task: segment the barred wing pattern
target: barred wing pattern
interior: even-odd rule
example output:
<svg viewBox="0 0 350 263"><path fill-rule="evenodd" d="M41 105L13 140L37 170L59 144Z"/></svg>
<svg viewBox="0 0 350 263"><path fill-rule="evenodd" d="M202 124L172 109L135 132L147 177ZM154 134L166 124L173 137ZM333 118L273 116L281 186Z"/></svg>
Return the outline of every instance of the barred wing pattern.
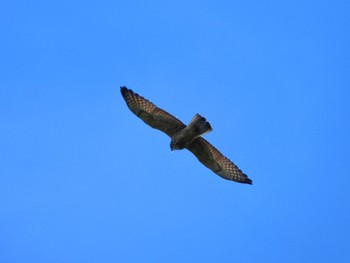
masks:
<svg viewBox="0 0 350 263"><path fill-rule="evenodd" d="M129 89L125 87L121 87L121 91L122 95L128 106L131 111L145 122L145 123L154 128L162 131L171 137L176 133L182 129L186 127L182 122L172 115L163 110L159 108L151 102Z"/></svg>
<svg viewBox="0 0 350 263"><path fill-rule="evenodd" d="M171 137L187 126L175 117L167 112L159 108L151 102L129 89L125 87L121 87L121 93L129 108L135 115L142 119L145 123L154 128L162 131ZM223 155L213 146L207 141L201 137L199 137L193 141L187 149L193 153L198 159L202 163L208 168L223 178L241 183L252 184L252 181L231 161Z"/></svg>
<svg viewBox="0 0 350 263"><path fill-rule="evenodd" d="M220 152L216 148L203 138L199 136L188 148L198 159L202 163L208 168L212 170L212 171L220 176L225 179L234 181L242 183L252 184L252 180L249 179L246 174L245 174L231 161Z"/></svg>

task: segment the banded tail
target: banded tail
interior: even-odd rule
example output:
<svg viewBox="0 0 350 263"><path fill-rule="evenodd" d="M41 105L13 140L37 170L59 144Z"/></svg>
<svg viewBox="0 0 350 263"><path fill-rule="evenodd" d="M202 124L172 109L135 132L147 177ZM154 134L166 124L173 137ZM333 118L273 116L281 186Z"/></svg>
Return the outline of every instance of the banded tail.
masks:
<svg viewBox="0 0 350 263"><path fill-rule="evenodd" d="M198 114L196 114L193 118L189 124L187 128L190 130L194 129L193 130L195 131L196 137L199 136L203 135L213 130L209 122L207 122L205 118Z"/></svg>

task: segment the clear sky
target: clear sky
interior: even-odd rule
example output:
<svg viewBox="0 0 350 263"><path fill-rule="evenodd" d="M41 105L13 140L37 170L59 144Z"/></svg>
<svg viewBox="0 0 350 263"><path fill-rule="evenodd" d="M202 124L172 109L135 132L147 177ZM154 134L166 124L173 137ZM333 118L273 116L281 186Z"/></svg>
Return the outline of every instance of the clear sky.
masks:
<svg viewBox="0 0 350 263"><path fill-rule="evenodd" d="M28 1L4 0L1 5L0 28L0 262L228 262L350 262L350 150L350 61L350 1L271 0L223 1ZM252 186L224 180L206 168L187 150L170 152L170 139L164 134L149 127L129 111L119 92L123 84L188 123L197 112L205 116L214 129L205 137L243 170L254 181Z"/></svg>

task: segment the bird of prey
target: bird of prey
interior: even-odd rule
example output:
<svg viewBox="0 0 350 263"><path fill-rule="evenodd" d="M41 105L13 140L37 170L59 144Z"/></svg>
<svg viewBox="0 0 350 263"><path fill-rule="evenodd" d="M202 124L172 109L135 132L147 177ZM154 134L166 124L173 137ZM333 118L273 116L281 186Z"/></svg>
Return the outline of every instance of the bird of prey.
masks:
<svg viewBox="0 0 350 263"><path fill-rule="evenodd" d="M202 163L208 168L220 176L225 179L247 184L252 184L252 182L235 164L222 154L217 149L201 136L206 133L212 130L210 123L206 121L206 119L197 113L187 126L181 121L172 115L158 107L148 100L129 89L123 86L121 88L121 93L127 105L132 112L150 126L167 134L171 139L170 146L171 150L178 150L186 148L194 154L198 159Z"/></svg>

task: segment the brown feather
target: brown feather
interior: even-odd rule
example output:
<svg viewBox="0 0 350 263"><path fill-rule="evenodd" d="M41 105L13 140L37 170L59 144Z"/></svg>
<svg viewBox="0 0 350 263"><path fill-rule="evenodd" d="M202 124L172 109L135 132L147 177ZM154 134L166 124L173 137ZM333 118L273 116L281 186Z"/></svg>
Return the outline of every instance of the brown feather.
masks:
<svg viewBox="0 0 350 263"><path fill-rule="evenodd" d="M185 129L186 125L169 113L159 108L151 102L129 89L125 87L121 87L121 92L130 110L147 124L154 128L162 131L172 138L176 134L184 138L188 138L192 141L195 134L191 134L193 129ZM213 146L201 137L200 136L187 146L187 149L193 153L198 159L202 163L208 168L220 176L225 179L248 184L252 184L252 181L231 161L223 155ZM208 131L212 129L209 123L206 123ZM181 134L188 132L190 134ZM204 118L202 122L206 122Z"/></svg>
<svg viewBox="0 0 350 263"><path fill-rule="evenodd" d="M252 180L249 179L246 174L245 174L231 161L226 157L212 145L201 136L194 141L192 143L187 149L191 151L198 159L202 163L208 168L220 176L225 179L234 181L242 183L252 184Z"/></svg>
<svg viewBox="0 0 350 263"><path fill-rule="evenodd" d="M121 91L122 95L131 111L145 122L145 123L154 128L162 131L171 137L176 133L186 127L182 122L172 115L154 105L153 103L129 89L125 87L121 87Z"/></svg>

